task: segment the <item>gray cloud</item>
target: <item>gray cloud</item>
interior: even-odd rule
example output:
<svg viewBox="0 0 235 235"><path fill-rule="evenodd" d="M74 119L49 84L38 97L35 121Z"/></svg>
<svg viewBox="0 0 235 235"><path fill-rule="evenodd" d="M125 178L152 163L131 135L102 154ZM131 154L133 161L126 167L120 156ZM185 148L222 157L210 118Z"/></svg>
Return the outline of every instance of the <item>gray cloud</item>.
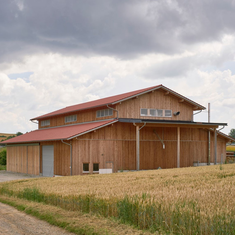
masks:
<svg viewBox="0 0 235 235"><path fill-rule="evenodd" d="M235 0L225 0L189 1L185 0L171 1L161 0L156 1L146 0L132 0L128 1L120 0L88 0L84 1L80 0L52 0L48 1L44 0L9 0L0 2L0 41L1 45L0 50L0 62L5 61L17 60L23 55L31 54L37 52L56 52L65 54L92 55L108 55L123 58L129 58L148 53L159 53L172 54L180 52L190 47L192 44L211 41L220 40L224 34L233 34L235 27Z"/></svg>

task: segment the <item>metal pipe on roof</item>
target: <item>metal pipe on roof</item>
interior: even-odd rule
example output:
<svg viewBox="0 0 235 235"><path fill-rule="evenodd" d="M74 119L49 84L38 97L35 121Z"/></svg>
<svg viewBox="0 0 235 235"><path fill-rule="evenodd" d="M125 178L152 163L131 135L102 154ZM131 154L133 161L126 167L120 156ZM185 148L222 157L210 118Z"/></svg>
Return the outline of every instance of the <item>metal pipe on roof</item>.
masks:
<svg viewBox="0 0 235 235"><path fill-rule="evenodd" d="M72 177L72 144L70 143L71 144L64 142L61 138L61 142L65 144L70 146L70 174Z"/></svg>

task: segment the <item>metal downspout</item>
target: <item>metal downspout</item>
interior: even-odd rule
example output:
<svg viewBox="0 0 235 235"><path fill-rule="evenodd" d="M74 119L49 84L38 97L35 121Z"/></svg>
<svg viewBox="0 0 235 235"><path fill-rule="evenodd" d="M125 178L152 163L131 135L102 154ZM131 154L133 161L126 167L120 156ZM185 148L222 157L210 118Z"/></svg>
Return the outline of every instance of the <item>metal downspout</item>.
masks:
<svg viewBox="0 0 235 235"><path fill-rule="evenodd" d="M198 114L202 112L202 110L198 111L200 112L194 113L193 113L191 122L192 121L195 119L193 117Z"/></svg>
<svg viewBox="0 0 235 235"><path fill-rule="evenodd" d="M119 117L119 111L118 110L108 106L108 103L107 106L108 108L117 112L117 120Z"/></svg>
<svg viewBox="0 0 235 235"><path fill-rule="evenodd" d="M61 142L65 144L70 146L70 174L72 177L72 144L70 143L71 144L64 142L61 138Z"/></svg>

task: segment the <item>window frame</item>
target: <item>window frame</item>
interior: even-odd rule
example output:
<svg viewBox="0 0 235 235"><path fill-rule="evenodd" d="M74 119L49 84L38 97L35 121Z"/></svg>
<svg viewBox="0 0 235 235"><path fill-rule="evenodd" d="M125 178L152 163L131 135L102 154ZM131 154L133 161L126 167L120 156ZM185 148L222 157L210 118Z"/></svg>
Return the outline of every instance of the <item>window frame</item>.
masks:
<svg viewBox="0 0 235 235"><path fill-rule="evenodd" d="M140 108L140 116L147 117L155 117L168 118L172 117L172 110L168 109L161 109L145 108ZM146 111L147 114L144 114L143 115L142 110ZM155 115L153 114L151 114L151 112L154 113L155 111ZM166 115L167 111L169 114L170 115Z"/></svg>
<svg viewBox="0 0 235 235"><path fill-rule="evenodd" d="M165 110L164 111L164 116L167 117L172 117L172 110L167 109ZM166 112L169 111L170 111L170 115L166 116Z"/></svg>
<svg viewBox="0 0 235 235"><path fill-rule="evenodd" d="M93 162L93 173L99 173L99 163L95 162L94 164ZM94 169L94 165L97 164L98 166L98 171L95 171Z"/></svg>
<svg viewBox="0 0 235 235"><path fill-rule="evenodd" d="M90 168L89 170L90 165L89 167L90 164L87 162L83 162L83 169L82 167L83 173L90 173ZM88 171L84 170L84 165L87 164L88 166Z"/></svg>
<svg viewBox="0 0 235 235"><path fill-rule="evenodd" d="M113 110L111 109L100 109L102 110L97 110L96 113L96 118L101 118L111 116L113 115Z"/></svg>
<svg viewBox="0 0 235 235"><path fill-rule="evenodd" d="M140 111L140 116L149 116L149 111L148 110L150 109L145 108L141 108ZM147 110L147 114L142 114L142 110Z"/></svg>
<svg viewBox="0 0 235 235"><path fill-rule="evenodd" d="M50 126L50 119L44 120L41 121L40 125L41 124L41 127ZM49 122L47 123L47 122ZM49 124L48 123L49 123Z"/></svg>
<svg viewBox="0 0 235 235"><path fill-rule="evenodd" d="M73 115L65 116L65 123L67 123L76 122L77 120L77 114L75 114ZM68 119L69 119L69 120L68 121ZM73 120L70 120L71 119Z"/></svg>

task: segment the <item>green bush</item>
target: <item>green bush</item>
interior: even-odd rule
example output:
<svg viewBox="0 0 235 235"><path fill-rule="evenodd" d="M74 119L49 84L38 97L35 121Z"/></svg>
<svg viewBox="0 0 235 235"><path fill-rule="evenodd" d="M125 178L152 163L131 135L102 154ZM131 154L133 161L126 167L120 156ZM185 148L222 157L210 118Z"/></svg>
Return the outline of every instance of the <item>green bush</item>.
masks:
<svg viewBox="0 0 235 235"><path fill-rule="evenodd" d="M0 153L0 165L6 165L6 149L3 149Z"/></svg>

